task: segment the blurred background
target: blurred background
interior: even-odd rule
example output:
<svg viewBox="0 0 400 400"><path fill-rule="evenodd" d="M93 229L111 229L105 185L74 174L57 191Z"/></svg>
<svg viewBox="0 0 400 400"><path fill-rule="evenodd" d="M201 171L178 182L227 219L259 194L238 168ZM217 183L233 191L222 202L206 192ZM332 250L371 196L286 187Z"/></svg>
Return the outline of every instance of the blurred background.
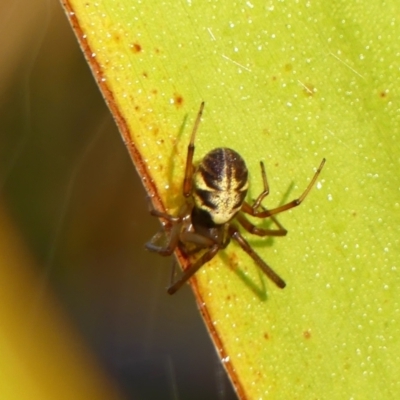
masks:
<svg viewBox="0 0 400 400"><path fill-rule="evenodd" d="M96 85L58 0L5 1L0 3L0 58L0 207L1 213L0 230L9 239L18 254L28 254L24 262L16 264L10 255L0 268L8 267L32 277L34 300L19 317L25 319L45 309L48 301L57 302L57 313L62 313L72 331L110 382L119 388L121 399L232 399L236 398L221 366L196 307L193 295L187 286L173 296L167 295L165 288L169 279L171 261L145 251L144 244L159 228L159 222L148 214L144 190L115 125ZM12 284L4 281L0 283L0 292ZM24 295L13 289L16 297Z"/></svg>

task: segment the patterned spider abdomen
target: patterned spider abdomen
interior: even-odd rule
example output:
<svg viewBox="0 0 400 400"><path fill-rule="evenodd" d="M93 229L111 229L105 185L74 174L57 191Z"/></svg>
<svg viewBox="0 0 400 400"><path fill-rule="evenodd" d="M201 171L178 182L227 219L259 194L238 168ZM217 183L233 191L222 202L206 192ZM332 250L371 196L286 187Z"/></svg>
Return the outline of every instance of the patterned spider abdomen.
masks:
<svg viewBox="0 0 400 400"><path fill-rule="evenodd" d="M193 181L194 185L193 196L195 207L208 213L215 224L220 225L226 223L232 219L240 209L247 193L248 187L248 171L245 163L242 157L234 150L227 148L217 148L207 153L194 172Z"/></svg>

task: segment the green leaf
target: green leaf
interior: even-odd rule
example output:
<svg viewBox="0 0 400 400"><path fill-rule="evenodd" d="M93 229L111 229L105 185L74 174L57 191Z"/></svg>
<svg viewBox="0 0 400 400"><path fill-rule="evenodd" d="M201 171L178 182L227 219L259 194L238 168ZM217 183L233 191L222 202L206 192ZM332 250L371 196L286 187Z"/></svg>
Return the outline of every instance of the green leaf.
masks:
<svg viewBox="0 0 400 400"><path fill-rule="evenodd" d="M251 259L233 243L214 260L203 267L191 282L208 328L239 396L243 398L304 399L316 398L355 399L399 398L400 306L396 296L399 285L400 192L399 109L400 63L398 6L395 1L381 2L310 1L174 2L100 0L96 1L64 0L65 8L100 87L114 115L143 182L157 207L173 214L183 202L182 181L190 131L201 101L207 103L196 141L195 161L213 148L227 146L239 151L247 163L251 175L250 200L263 190L259 162L265 161L271 192L264 205L270 209L302 194L323 156L328 160L317 183L301 207L279 215L279 221L290 231L286 238L266 239L245 235L260 256L286 280L287 288L280 290L262 274Z"/></svg>

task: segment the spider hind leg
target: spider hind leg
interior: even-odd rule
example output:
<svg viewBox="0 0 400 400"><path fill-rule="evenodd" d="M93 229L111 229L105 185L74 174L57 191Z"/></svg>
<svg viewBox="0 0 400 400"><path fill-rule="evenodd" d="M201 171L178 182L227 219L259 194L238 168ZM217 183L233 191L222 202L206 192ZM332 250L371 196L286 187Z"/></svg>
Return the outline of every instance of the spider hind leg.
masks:
<svg viewBox="0 0 400 400"><path fill-rule="evenodd" d="M229 234L240 246L256 263L259 266L269 279L271 279L279 288L283 289L286 285L285 281L265 262L260 257L249 244L240 233L235 225L231 225L229 229Z"/></svg>

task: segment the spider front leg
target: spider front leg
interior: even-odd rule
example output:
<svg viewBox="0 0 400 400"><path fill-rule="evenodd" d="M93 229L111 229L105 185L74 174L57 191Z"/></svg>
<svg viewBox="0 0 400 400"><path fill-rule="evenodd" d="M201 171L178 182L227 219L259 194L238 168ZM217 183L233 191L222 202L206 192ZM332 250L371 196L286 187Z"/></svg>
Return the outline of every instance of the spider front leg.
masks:
<svg viewBox="0 0 400 400"><path fill-rule="evenodd" d="M177 216L173 216L155 209L153 205L149 199L150 215L166 220L173 226L169 234L166 246L159 246L155 244L155 243L160 236L159 232L148 242L144 246L150 251L155 252L163 256L167 256L171 255L179 244L179 239L183 224L188 215L190 215L190 207L186 204L182 208Z"/></svg>
<svg viewBox="0 0 400 400"><path fill-rule="evenodd" d="M164 247L157 245L153 242L159 238L159 234L155 235L152 240L146 243L145 246L150 251L155 252L163 256L170 256L178 247L186 257L198 252L204 248L208 249L196 262L188 267L174 283L176 261L174 262L171 273L170 285L167 290L168 294L173 294L197 272L202 266L213 258L221 248L221 245L209 237L193 232L191 226L191 218L192 206L189 202L184 205L176 217L158 210L150 203L150 214L159 218L167 220L172 226L168 239L167 245ZM195 245L194 249L187 251L185 245L190 244Z"/></svg>

